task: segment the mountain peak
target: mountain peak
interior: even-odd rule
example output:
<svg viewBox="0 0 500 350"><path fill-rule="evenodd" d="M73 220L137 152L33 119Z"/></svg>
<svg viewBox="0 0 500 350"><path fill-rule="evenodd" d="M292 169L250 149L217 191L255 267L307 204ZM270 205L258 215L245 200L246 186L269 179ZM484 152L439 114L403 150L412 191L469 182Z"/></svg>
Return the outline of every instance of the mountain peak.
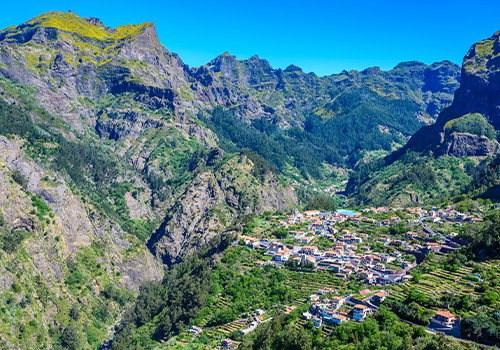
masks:
<svg viewBox="0 0 500 350"><path fill-rule="evenodd" d="M285 72L302 72L302 69L301 68L297 66L292 64L293 65L289 65L285 70Z"/></svg>
<svg viewBox="0 0 500 350"><path fill-rule="evenodd" d="M142 34L147 28L154 28L154 24L150 22L146 22L138 25L125 25L114 28L107 27L97 18L92 17L84 18L72 12L63 12L53 11L41 15L34 18L19 27L20 29L37 27L50 28L55 28L67 32L76 34L80 36L101 40L121 40L131 36Z"/></svg>

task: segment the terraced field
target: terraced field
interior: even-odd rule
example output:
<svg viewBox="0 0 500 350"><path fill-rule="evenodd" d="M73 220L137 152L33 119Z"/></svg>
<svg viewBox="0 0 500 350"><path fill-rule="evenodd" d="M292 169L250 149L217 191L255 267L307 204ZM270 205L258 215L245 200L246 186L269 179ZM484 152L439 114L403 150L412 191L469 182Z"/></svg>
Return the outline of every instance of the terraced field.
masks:
<svg viewBox="0 0 500 350"><path fill-rule="evenodd" d="M417 284L408 282L402 285L397 285L393 287L394 293L390 298L394 298L398 300L403 300L408 292L413 289L424 292L429 296L433 296L438 297L443 294L451 292L459 296L466 294L480 296L481 294L476 292L473 286L468 286L467 284L468 280L463 279L468 275L472 275L473 268L465 266L462 266L457 272L451 272L443 269L439 269L426 274L422 275L419 282ZM480 264L484 269L489 269L499 264L499 260L491 260Z"/></svg>
<svg viewBox="0 0 500 350"><path fill-rule="evenodd" d="M334 276L330 273L305 273L293 271L289 271L289 279L286 280L283 285L290 288L293 300L293 304L296 306L302 306L308 302L308 297L312 294L316 293L319 289L325 288L334 290L338 290L342 285L343 281Z"/></svg>

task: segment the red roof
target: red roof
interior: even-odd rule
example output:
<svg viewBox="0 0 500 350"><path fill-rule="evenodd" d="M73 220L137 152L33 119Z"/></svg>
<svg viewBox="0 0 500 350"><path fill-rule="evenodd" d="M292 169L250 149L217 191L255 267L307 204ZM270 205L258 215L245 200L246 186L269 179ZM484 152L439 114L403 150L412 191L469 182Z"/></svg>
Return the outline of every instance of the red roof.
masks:
<svg viewBox="0 0 500 350"><path fill-rule="evenodd" d="M448 311L439 311L435 313L437 314L435 315L437 315L447 318L455 318L456 316L450 312Z"/></svg>

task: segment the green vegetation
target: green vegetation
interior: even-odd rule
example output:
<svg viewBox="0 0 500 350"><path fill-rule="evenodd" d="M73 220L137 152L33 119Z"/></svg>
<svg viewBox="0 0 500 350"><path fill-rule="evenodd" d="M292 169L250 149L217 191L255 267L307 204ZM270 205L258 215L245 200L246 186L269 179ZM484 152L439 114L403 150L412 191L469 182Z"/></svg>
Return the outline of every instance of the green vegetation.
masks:
<svg viewBox="0 0 500 350"><path fill-rule="evenodd" d="M445 124L444 128L446 135L450 135L452 133L468 133L479 136L485 136L492 140L496 140L496 132L493 126L487 122L485 118L479 113L475 113L473 114L468 114L456 119L450 120Z"/></svg>
<svg viewBox="0 0 500 350"><path fill-rule="evenodd" d="M146 23L139 25L127 25L117 27L115 31L108 31L101 25L95 25L91 24L84 19L72 13L54 12L49 12L33 19L27 24L38 25L44 27L55 28L72 33L76 33L80 36L101 40L122 40L128 37L140 34L147 27L151 25L151 23Z"/></svg>
<svg viewBox="0 0 500 350"><path fill-rule="evenodd" d="M437 158L422 155L409 149L402 155L396 153L383 159L359 165L349 179L346 189L351 198L352 204L359 205L373 205L377 206L395 203L402 205L415 205L419 203L437 204L445 202L450 198L459 195L464 192L476 170L474 160L466 157L459 158L444 156Z"/></svg>
<svg viewBox="0 0 500 350"><path fill-rule="evenodd" d="M335 150L319 138L297 128L283 130L264 119L254 120L250 126L239 120L235 116L217 106L212 113L211 118L206 118L201 114L197 115L209 128L217 134L220 140L220 145L226 152L234 152L244 149L248 149L262 157L281 172L288 162L301 171L304 177L320 178L324 176L318 171L322 163L327 162L332 164L343 162Z"/></svg>
<svg viewBox="0 0 500 350"><path fill-rule="evenodd" d="M335 203L331 197L327 195L315 195L310 199L305 208L305 210L320 210L328 212L333 212L337 209Z"/></svg>

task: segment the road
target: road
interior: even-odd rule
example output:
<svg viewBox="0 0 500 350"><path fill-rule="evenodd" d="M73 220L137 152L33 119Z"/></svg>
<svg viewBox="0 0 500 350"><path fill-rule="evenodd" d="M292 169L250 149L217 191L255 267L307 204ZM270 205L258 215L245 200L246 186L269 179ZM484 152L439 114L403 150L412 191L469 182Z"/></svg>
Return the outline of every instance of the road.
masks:
<svg viewBox="0 0 500 350"><path fill-rule="evenodd" d="M463 342L470 343L483 347L494 349L499 349L498 347L487 345L458 337L444 333L445 336L454 338L458 340ZM378 310L379 306L375 304L372 303L372 301L373 295L371 296L366 298L362 300L364 305L366 305L372 312ZM424 329L427 333L436 335L439 331L428 327L424 327ZM421 327L422 327L422 325L416 324L410 321L400 318L399 318L401 321L414 326ZM352 297L353 296L349 297L352 304ZM347 303L347 298L346 301Z"/></svg>
<svg viewBox="0 0 500 350"><path fill-rule="evenodd" d="M427 233L435 236L447 242L449 241L449 238L446 237L439 233L435 231L434 231L424 224L422 224L423 230Z"/></svg>

